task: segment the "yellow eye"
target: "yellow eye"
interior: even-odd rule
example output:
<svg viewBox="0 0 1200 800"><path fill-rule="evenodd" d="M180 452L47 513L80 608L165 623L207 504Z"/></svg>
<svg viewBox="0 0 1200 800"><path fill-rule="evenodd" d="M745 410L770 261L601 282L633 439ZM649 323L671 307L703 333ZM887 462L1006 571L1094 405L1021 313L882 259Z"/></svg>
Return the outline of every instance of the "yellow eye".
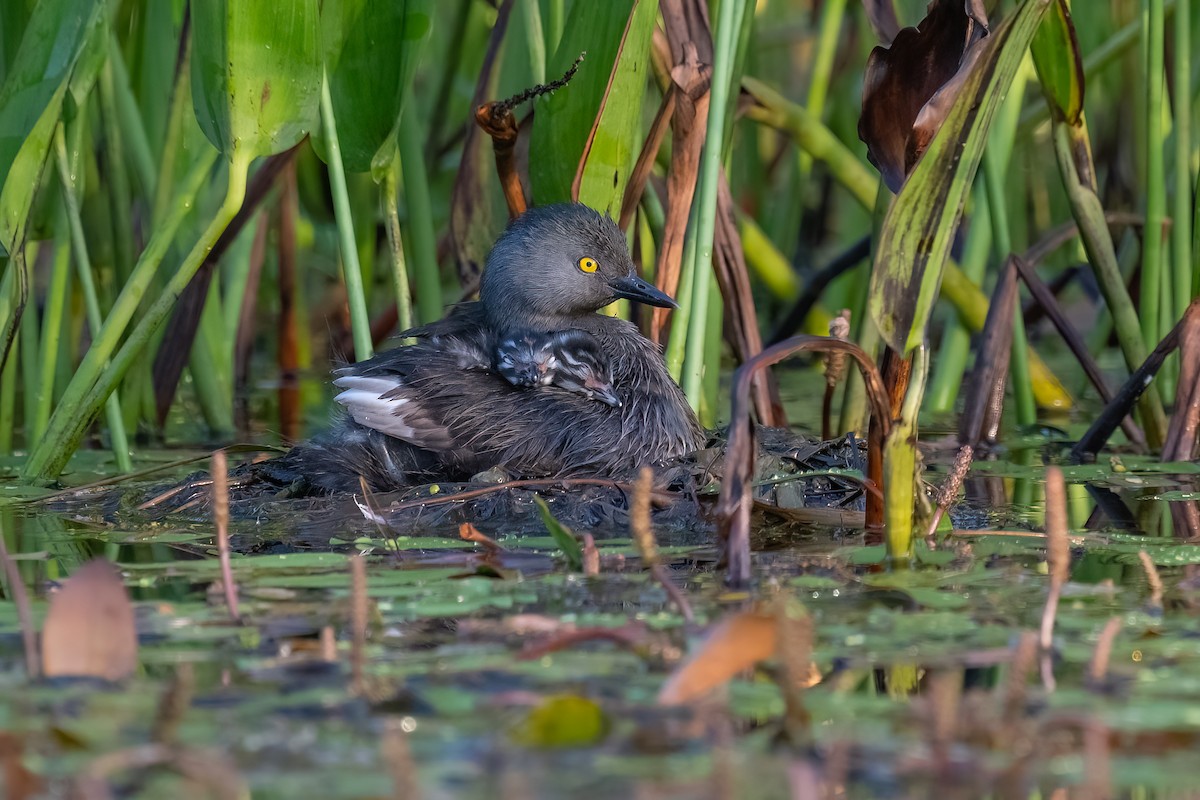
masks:
<svg viewBox="0 0 1200 800"><path fill-rule="evenodd" d="M577 263L579 269L586 273L595 273L598 268L598 263L593 258L587 257L582 257Z"/></svg>

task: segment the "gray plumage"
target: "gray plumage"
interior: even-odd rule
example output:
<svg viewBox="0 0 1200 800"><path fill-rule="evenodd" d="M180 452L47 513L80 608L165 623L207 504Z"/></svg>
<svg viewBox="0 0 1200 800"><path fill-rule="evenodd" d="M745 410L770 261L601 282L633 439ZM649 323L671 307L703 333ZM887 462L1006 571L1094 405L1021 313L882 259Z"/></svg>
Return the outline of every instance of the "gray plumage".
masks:
<svg viewBox="0 0 1200 800"><path fill-rule="evenodd" d="M703 446L705 437L682 393L667 372L659 350L626 321L594 313L619 296L665 306L672 300L638 277L625 248L625 237L611 220L582 205L557 205L533 209L511 223L490 254L481 281L481 301L457 306L445 319L404 333L415 341L338 371L335 382L349 417L327 434L277 460L272 474L317 490L357 489L359 474L377 491L432 480L461 480L497 465L518 476L583 475L630 478L640 466L675 459ZM514 386L494 369L498 349L509 338L526 331L575 332L579 346L606 361L615 407L558 387L528 388ZM594 272L580 268L581 258L595 263Z"/></svg>

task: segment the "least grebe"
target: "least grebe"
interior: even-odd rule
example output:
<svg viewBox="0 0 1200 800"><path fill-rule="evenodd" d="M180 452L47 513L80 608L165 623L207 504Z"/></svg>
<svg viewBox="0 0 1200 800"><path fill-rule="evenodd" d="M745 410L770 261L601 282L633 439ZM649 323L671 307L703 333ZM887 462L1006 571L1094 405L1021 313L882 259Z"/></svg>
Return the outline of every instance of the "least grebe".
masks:
<svg viewBox="0 0 1200 800"><path fill-rule="evenodd" d="M514 386L531 388L540 387L557 387L618 408L622 403L612 384L608 360L595 337L581 330L569 329L560 331L541 333L530 331L507 335L498 343L492 366L496 372Z"/></svg>
<svg viewBox="0 0 1200 800"><path fill-rule="evenodd" d="M630 477L643 465L674 460L701 447L706 439L683 395L665 368L660 350L627 321L595 313L619 297L657 306L674 306L673 300L637 275L621 231L611 219L577 203L533 208L509 224L489 255L481 281L480 300L457 305L445 319L403 333L412 342L339 370L335 383L343 390L337 398L349 415L338 427L276 461L270 473L309 490L355 490L361 475L374 490L385 490L433 480L463 480L497 466L516 476ZM527 331L553 333L577 330L605 358L614 404L601 403L556 387L525 388L512 385L492 367L498 350L506 340Z"/></svg>

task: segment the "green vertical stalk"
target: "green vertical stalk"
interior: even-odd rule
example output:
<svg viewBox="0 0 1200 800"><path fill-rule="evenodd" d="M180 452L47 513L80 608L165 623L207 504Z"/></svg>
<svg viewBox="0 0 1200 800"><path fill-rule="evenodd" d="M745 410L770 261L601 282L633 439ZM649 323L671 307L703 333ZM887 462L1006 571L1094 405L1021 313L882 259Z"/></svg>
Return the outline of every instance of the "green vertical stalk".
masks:
<svg viewBox="0 0 1200 800"><path fill-rule="evenodd" d="M143 192L143 196L148 203L155 195L157 184L156 168L143 121L130 85L128 73L115 34L110 39L109 56L115 93L116 109L122 133L122 137Z"/></svg>
<svg viewBox="0 0 1200 800"><path fill-rule="evenodd" d="M411 105L401 116L398 134L398 141L408 223L409 254L414 265L413 275L415 286L417 315L420 323L429 323L441 318L443 311L442 291L428 180L424 157L421 121Z"/></svg>
<svg viewBox="0 0 1200 800"><path fill-rule="evenodd" d="M175 164L183 134L184 123L191 114L191 95L188 90L190 71L190 56L191 40L190 35L183 44L185 51L181 60L172 91L163 145L157 175L152 216L153 221L157 224L166 214L170 205L174 184Z"/></svg>
<svg viewBox="0 0 1200 800"><path fill-rule="evenodd" d="M702 380L702 390L699 419L703 428L716 428L718 421L721 353L722 347L722 327L724 312L719 286L715 282L710 285L710 297L708 305L708 318L706 326L705 359L705 367Z"/></svg>
<svg viewBox="0 0 1200 800"><path fill-rule="evenodd" d="M933 412L946 413L954 409L970 354L971 332L957 314L953 314L947 322L937 355L933 378L928 389L928 406ZM987 193L981 180L974 185L974 217L967 236L961 267L964 274L976 285L982 284L992 243L992 229L988 216Z"/></svg>
<svg viewBox="0 0 1200 800"><path fill-rule="evenodd" d="M189 359L192 381L206 423L214 436L220 439L231 435L234 429L232 394L232 344L225 338L224 320L218 276L214 276L209 286L202 310L197 334L193 342Z"/></svg>
<svg viewBox="0 0 1200 800"><path fill-rule="evenodd" d="M392 274L397 303L399 330L406 331L413 327L412 308L412 300L399 217L398 201L400 164L398 154L393 157L385 173L381 189L384 208L384 215L392 265Z"/></svg>
<svg viewBox="0 0 1200 800"><path fill-rule="evenodd" d="M670 334L665 355L667 367L672 379L678 383L681 381L690 319L692 309L693 285L696 263L696 215L694 211L689 217L685 238L684 250L681 256L681 272L677 292L680 307L672 314Z"/></svg>
<svg viewBox="0 0 1200 800"><path fill-rule="evenodd" d="M713 247L717 199L725 137L726 110L729 102L734 65L737 58L736 45L747 5L746 0L721 0L716 29L714 60L706 135L700 163L700 173L693 213L697 215L696 264L692 290L692 308L688 327L683 380L683 389L693 410L699 408L704 362L704 348L710 285L713 277Z"/></svg>
<svg viewBox="0 0 1200 800"><path fill-rule="evenodd" d="M1160 317L1164 310L1160 308L1162 272L1162 235L1165 213L1165 189L1163 125L1164 33L1164 17L1163 0L1147 0L1143 15L1146 19L1146 152L1146 221L1143 245L1143 257L1140 287L1140 322L1143 341L1151 348L1159 340L1161 324Z"/></svg>
<svg viewBox="0 0 1200 800"><path fill-rule="evenodd" d="M101 178L107 190L111 208L116 264L115 272L118 282L123 282L133 267L135 260L133 237L133 227L130 213L131 203L131 193L124 155L122 128L118 116L111 62L111 57L100 73L98 83L105 156L107 171Z"/></svg>
<svg viewBox="0 0 1200 800"><path fill-rule="evenodd" d="M371 357L373 349L360 266L345 173L343 168L327 75L322 82L320 105L322 125L327 142L329 174L345 284L347 292L356 360L362 361Z"/></svg>
<svg viewBox="0 0 1200 800"><path fill-rule="evenodd" d="M1173 245L1173 313L1171 322L1181 319L1193 295L1192 290L1193 276L1192 229L1193 204L1191 170L1192 86L1191 79L1191 2L1183 2L1175 10L1174 85L1175 181L1172 231Z"/></svg>
<svg viewBox="0 0 1200 800"><path fill-rule="evenodd" d="M812 73L806 104L806 109L811 116L817 119L822 119L831 79L833 63L835 57L846 6L846 0L826 0L823 7L815 53L813 60ZM799 165L801 181L800 188L804 190L812 167L813 160L810 154L801 149L799 153Z"/></svg>
<svg viewBox="0 0 1200 800"><path fill-rule="evenodd" d="M208 148L200 154L183 191L177 194L172 211L156 229L139 261L67 388L50 421L46 435L32 450L22 470L22 479L35 482L50 480L59 475L90 425L118 383L174 308L176 301L243 203L250 156L237 150L229 166L229 183L224 200L211 221L158 298L147 310L118 351L117 345L183 217L193 204L202 179L206 176L219 153Z"/></svg>
<svg viewBox="0 0 1200 800"><path fill-rule="evenodd" d="M1194 213L1192 225L1193 234L1192 247L1192 273L1191 296L1200 295L1200 172L1198 172L1195 193Z"/></svg>
<svg viewBox="0 0 1200 800"><path fill-rule="evenodd" d="M55 247L50 279L46 292L40 341L41 349L39 358L40 372L38 380L40 388L39 402L31 422L27 423L31 432L31 442L38 440L44 434L51 412L63 332L65 311L70 282L71 258L65 204L59 203L55 211Z"/></svg>
<svg viewBox="0 0 1200 800"><path fill-rule="evenodd" d="M20 320L19 331L20 335L9 358L15 360L19 352L23 400L24 422L26 443L33 441L33 422L36 409L40 402L40 388L38 362L39 334L37 302L27 302ZM29 262L36 262L36 247L30 243L26 257Z"/></svg>
<svg viewBox="0 0 1200 800"><path fill-rule="evenodd" d="M918 418L928 377L928 360L927 347L923 345L914 349L911 379L900 409L899 418L884 441L884 496L886 543L890 565L901 569L907 565L913 553L915 493L920 480L920 475L916 461L916 443L918 439Z"/></svg>
<svg viewBox="0 0 1200 800"><path fill-rule="evenodd" d="M95 338L102 329L103 322L93 277L93 273L78 204L72 183L62 124L56 127L54 138L55 155L71 238L74 258L84 299L89 328ZM124 421L118 396L114 393L106 398L106 418L111 439L111 444L118 467L123 472L132 472L132 465ZM31 454L34 443L30 442Z"/></svg>
<svg viewBox="0 0 1200 800"><path fill-rule="evenodd" d="M15 413L18 365L15 355L19 347L20 332L18 329L11 353L0 370L0 452L6 455L11 454L13 450L15 425ZM11 285L7 289L11 292Z"/></svg>

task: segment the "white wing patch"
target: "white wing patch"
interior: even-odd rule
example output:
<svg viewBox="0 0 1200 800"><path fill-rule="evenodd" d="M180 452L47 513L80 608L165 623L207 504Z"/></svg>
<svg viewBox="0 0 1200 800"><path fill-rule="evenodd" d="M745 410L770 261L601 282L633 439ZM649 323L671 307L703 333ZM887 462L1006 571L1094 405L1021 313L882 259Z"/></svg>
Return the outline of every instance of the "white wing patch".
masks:
<svg viewBox="0 0 1200 800"><path fill-rule="evenodd" d="M410 403L409 398L403 397L387 396L403 385L394 380L353 375L343 375L334 380L334 385L344 390L335 397L335 401L344 406L355 421L364 426L396 438L416 443L416 430L406 419L404 406Z"/></svg>

